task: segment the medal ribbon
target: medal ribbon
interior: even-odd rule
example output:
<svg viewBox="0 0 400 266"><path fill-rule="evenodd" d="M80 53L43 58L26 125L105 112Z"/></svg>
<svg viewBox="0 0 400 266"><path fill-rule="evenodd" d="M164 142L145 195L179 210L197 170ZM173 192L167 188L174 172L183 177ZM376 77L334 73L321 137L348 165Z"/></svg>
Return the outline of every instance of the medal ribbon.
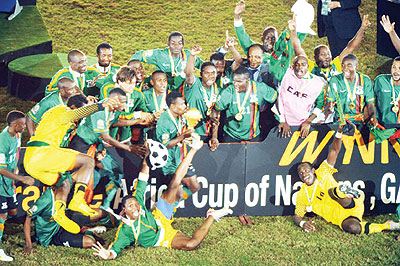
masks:
<svg viewBox="0 0 400 266"><path fill-rule="evenodd" d="M173 77L177 76L179 73L177 69L180 62L182 62L182 59L185 63L186 59L186 54L184 50L182 48L182 54L179 59L177 65L175 66L174 60L170 51L170 49L168 49L168 53L170 61L171 67L171 73Z"/></svg>
<svg viewBox="0 0 400 266"><path fill-rule="evenodd" d="M395 93L395 86L393 80L393 79L392 77L390 82L392 87L392 100L391 104L396 105L394 106L398 106L399 105L400 97L400 90L396 98Z"/></svg>
<svg viewBox="0 0 400 266"><path fill-rule="evenodd" d="M310 204L311 205L315 195L316 189L318 185L319 184L317 180L315 181L316 183L313 190L311 200L309 196L307 187L305 188L307 199Z"/></svg>
<svg viewBox="0 0 400 266"><path fill-rule="evenodd" d="M203 95L207 108L208 109L210 109L215 101L215 96L218 92L217 84L215 83L211 88L211 92L210 99L208 98L207 91L203 86L201 88ZM213 89L214 86L214 91Z"/></svg>
<svg viewBox="0 0 400 266"><path fill-rule="evenodd" d="M137 248L138 244L138 238L140 233L141 221L141 214L139 214L138 223L138 225L136 229L133 222L131 227L135 238L135 245Z"/></svg>
<svg viewBox="0 0 400 266"><path fill-rule="evenodd" d="M163 93L162 98L160 104L161 105L158 105L157 98L157 96L156 96L154 88L153 89L153 99L156 111L156 113L158 113L162 111L163 108L164 110L163 106L166 106L166 102L165 104L166 99L166 95L167 93L165 92Z"/></svg>
<svg viewBox="0 0 400 266"><path fill-rule="evenodd" d="M167 110L168 114L176 127L178 131L178 135L181 135L183 133L182 130L182 122L181 118L178 118L178 122L177 124L176 120L172 114L169 108Z"/></svg>
<svg viewBox="0 0 400 266"><path fill-rule="evenodd" d="M359 81L359 77L357 73L356 74L356 78L352 92L350 86L347 80L348 79L344 77L344 81L346 86L346 88L348 92L348 98L350 98L352 104L353 103L354 105L354 101L356 98L356 86L357 86Z"/></svg>

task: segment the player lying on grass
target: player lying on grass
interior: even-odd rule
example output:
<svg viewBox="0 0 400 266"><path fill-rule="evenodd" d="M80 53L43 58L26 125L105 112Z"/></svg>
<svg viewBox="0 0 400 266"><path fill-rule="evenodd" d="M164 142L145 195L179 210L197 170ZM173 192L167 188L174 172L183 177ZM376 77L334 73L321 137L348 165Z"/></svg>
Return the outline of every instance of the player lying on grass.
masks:
<svg viewBox="0 0 400 266"><path fill-rule="evenodd" d="M144 196L149 176L149 168L144 158L142 168L139 174L135 195L125 197L122 202L123 206L123 212L126 217L120 225L114 241L107 250L99 243L92 248L95 250L94 254L105 260L115 259L120 252L127 246L132 245L146 247L162 246L182 250L193 250L198 247L208 233L213 223L225 215L232 214L232 210L228 209L212 210L208 210L206 219L202 225L194 232L192 237L187 236L172 227L174 205L179 187L195 154L204 145L199 136L193 133L193 142L190 150L177 169L174 176L167 189L160 197L153 212L151 212L146 208Z"/></svg>
<svg viewBox="0 0 400 266"><path fill-rule="evenodd" d="M39 244L45 247L49 245L63 246L81 248L91 248L98 238L92 233L98 233L105 232L106 228L103 226L98 226L93 228L89 228L85 230L82 229L80 233L76 234L72 234L64 229L56 222L52 219L53 207L55 203L54 192L52 188L48 187L41 196L28 210L24 225L24 231L26 246L24 253L26 256L35 251L32 245L31 234L31 221L35 220L35 227L36 237ZM76 212L67 210L67 216L81 227L106 216L106 212L100 209L94 209L99 213L95 216L86 216Z"/></svg>
<svg viewBox="0 0 400 266"><path fill-rule="evenodd" d="M400 230L400 224L389 221L382 224L364 222L362 218L364 211L364 192L354 189L346 185L338 185L337 181L333 178L333 173L337 172L334 166L342 144L342 135L343 129L340 125L338 131L332 144L327 159L316 169L308 162L303 162L298 165L297 169L300 179L304 182L297 196L295 213L293 217L295 224L301 227L307 232L317 231L313 221L304 219L305 213L313 213L322 217L328 222L338 226L346 232L354 234L367 234L377 233L386 230Z"/></svg>

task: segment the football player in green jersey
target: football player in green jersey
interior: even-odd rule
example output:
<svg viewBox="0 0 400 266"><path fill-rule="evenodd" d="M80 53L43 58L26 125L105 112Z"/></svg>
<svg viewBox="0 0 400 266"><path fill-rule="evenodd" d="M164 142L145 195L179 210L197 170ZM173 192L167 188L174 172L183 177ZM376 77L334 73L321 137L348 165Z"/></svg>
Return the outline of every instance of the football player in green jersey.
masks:
<svg viewBox="0 0 400 266"><path fill-rule="evenodd" d="M174 204L182 179L186 176L189 166L196 152L203 147L203 143L198 136L193 136L193 141L190 150L177 169L172 180L167 189L161 196L157 202L154 211L150 212L146 207L144 194L146 190L150 170L144 158L141 171L139 174L134 196L127 196L122 200L123 212L125 217L119 227L114 241L107 250L99 243L93 247L96 255L103 259L108 260L115 259L120 252L127 246L133 244L136 246L149 247L162 246L175 249L184 250L193 250L197 248L207 235L213 223L228 214L232 214L232 210L225 208L218 210L210 209L207 213L207 218L199 228L194 232L192 237L187 236L172 227Z"/></svg>
<svg viewBox="0 0 400 266"><path fill-rule="evenodd" d="M36 129L36 125L40 122L42 117L45 112L53 107L60 105L65 105L69 97L76 94L80 94L80 91L73 80L67 77L63 77L58 80L57 85L59 92L55 91L44 98L31 109L28 113L26 119L26 123L28 132L30 136L34 135L35 129Z"/></svg>
<svg viewBox="0 0 400 266"><path fill-rule="evenodd" d="M4 225L8 215L13 216L17 214L17 205L14 185L14 181L19 181L30 186L34 184L34 179L29 176L22 176L17 173L17 165L21 143L21 134L26 127L25 120L25 114L16 110L8 113L6 120L8 125L0 134L0 243L2 238L4 230ZM0 248L0 261L12 261L13 258L5 254L4 250Z"/></svg>

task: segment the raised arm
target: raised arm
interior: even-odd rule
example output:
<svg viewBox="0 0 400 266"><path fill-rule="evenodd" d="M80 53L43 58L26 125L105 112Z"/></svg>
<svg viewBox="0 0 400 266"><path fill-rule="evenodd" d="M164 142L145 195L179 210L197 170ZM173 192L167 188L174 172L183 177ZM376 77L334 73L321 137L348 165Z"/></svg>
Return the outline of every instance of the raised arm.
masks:
<svg viewBox="0 0 400 266"><path fill-rule="evenodd" d="M110 98L107 98L104 102L100 103L95 103L91 104L72 110L69 111L70 115L69 114L68 120L72 122L77 121L105 108L109 107L118 106L119 104L118 100Z"/></svg>
<svg viewBox="0 0 400 266"><path fill-rule="evenodd" d="M400 39L398 35L396 34L395 29L395 22L391 23L390 20L389 16L385 15L383 15L381 19L380 23L386 32L388 33L393 44L398 53L400 54Z"/></svg>
<svg viewBox="0 0 400 266"><path fill-rule="evenodd" d="M235 42L234 37L230 37L229 34L228 30L226 30L226 40L225 45L233 55L234 61L232 65L232 70L234 71L241 65L243 60L240 54L235 47Z"/></svg>
<svg viewBox="0 0 400 266"><path fill-rule="evenodd" d="M293 48L296 56L305 56L306 58L306 54L305 52L301 46L301 44L300 40L297 35L296 28L296 16L294 13L292 19L288 21L288 27L290 31L290 37Z"/></svg>
<svg viewBox="0 0 400 266"><path fill-rule="evenodd" d="M340 55L339 54L340 61L347 55L354 52L354 50L358 47L362 40L365 32L371 24L371 23L369 20L369 15L364 15L363 18L362 23L359 29L356 34L350 41Z"/></svg>
<svg viewBox="0 0 400 266"><path fill-rule="evenodd" d="M234 13L234 24L237 37L242 48L247 55L248 51L248 50L250 46L254 43L250 38L250 37L245 30L242 20L242 15L245 11L245 1L241 0L236 5Z"/></svg>
<svg viewBox="0 0 400 266"><path fill-rule="evenodd" d="M195 60L196 56L200 54L202 50L201 46L197 45L194 45L191 50L190 54L185 70L186 77L186 81L185 81L188 86L191 87L195 80L194 72L195 64Z"/></svg>
<svg viewBox="0 0 400 266"><path fill-rule="evenodd" d="M330 151L329 152L326 160L329 165L334 166L335 164L342 145L342 138L343 126L341 126L339 125L337 133L336 132L334 140L332 143L330 147Z"/></svg>

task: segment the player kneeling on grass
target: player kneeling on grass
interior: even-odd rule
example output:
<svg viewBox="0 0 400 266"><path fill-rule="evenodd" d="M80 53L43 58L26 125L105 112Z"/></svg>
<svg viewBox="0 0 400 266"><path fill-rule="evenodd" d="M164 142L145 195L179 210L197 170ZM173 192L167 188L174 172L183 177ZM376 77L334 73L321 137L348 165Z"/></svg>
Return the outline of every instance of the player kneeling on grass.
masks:
<svg viewBox="0 0 400 266"><path fill-rule="evenodd" d="M41 196L28 210L24 225L24 231L26 246L24 253L26 256L35 251L32 245L31 234L31 220L35 220L35 227L36 237L39 244L45 247L49 245L63 246L81 248L91 248L99 239L96 234L105 232L106 228L103 226L99 226L91 228L82 228L81 232L77 234L70 233L64 229L56 222L52 219L53 211L55 204L55 196L52 188L48 187ZM100 209L94 209L98 212L96 216L86 216L78 212L67 210L66 215L81 227L84 225L104 217L106 213Z"/></svg>
<svg viewBox="0 0 400 266"><path fill-rule="evenodd" d="M190 150L177 169L174 176L169 185L168 189L164 191L157 203L153 212L151 212L145 207L144 196L149 176L149 167L146 162L146 157L143 161L141 172L139 174L135 195L125 197L122 202L123 206L123 211L126 217L121 224L116 235L115 240L108 249L103 248L99 242L94 246L95 254L101 258L107 260L116 258L117 256L125 247L134 243L137 246L148 247L161 246L183 250L193 250L198 247L208 233L214 221L218 221L222 217L232 213L231 209L209 210L207 213L207 218L204 222L194 233L192 237L188 237L179 231L174 229L171 225L173 218L173 212L177 193L182 180L186 175L189 166L195 154L204 145L198 134L193 134L193 140Z"/></svg>
<svg viewBox="0 0 400 266"><path fill-rule="evenodd" d="M337 181L333 178L333 173L337 172L334 166L342 144L342 137L343 127L339 126L338 132L336 134L327 158L317 169L313 168L311 164L307 162L300 163L297 168L300 179L304 182L297 196L295 214L293 217L295 224L301 227L307 232L316 231L313 221L303 219L305 214L311 212L338 226L346 232L354 234L367 234L377 233L386 230L400 230L400 224L389 221L382 224L364 222L362 218L364 211L364 193L347 185L338 185ZM350 126L355 127L351 123L344 127Z"/></svg>

